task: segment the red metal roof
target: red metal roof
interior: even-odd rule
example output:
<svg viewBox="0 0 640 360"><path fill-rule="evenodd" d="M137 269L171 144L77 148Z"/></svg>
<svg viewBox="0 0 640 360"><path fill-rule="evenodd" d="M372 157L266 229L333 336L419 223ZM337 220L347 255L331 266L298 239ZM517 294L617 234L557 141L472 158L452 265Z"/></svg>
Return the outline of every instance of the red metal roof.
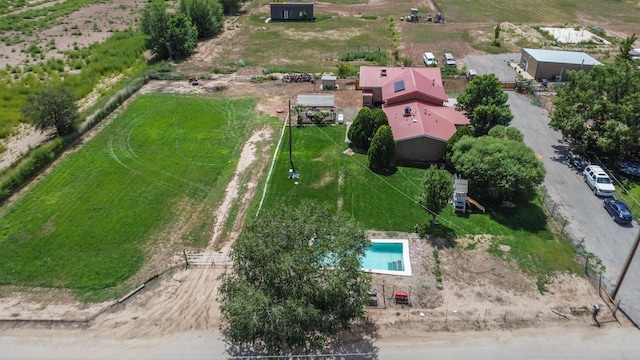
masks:
<svg viewBox="0 0 640 360"><path fill-rule="evenodd" d="M361 66L359 83L363 90L363 95L368 96L374 88L380 88L382 92L382 98L387 104L382 107L387 116L396 141L425 137L446 141L456 132L456 125L465 125L470 123L463 113L457 111L452 107L443 106L448 99L443 87L440 69L436 67L399 67ZM406 105L411 108L411 115L407 117L404 113Z"/></svg>
<svg viewBox="0 0 640 360"><path fill-rule="evenodd" d="M456 110L452 107L436 106L427 104L419 101L410 101L387 106L383 106L383 110L387 116L395 139L397 141L405 140L422 137L427 137L437 139L442 141L446 141L456 132L456 125L465 125L470 123L464 114ZM405 109L408 105L411 110L411 115L405 115Z"/></svg>

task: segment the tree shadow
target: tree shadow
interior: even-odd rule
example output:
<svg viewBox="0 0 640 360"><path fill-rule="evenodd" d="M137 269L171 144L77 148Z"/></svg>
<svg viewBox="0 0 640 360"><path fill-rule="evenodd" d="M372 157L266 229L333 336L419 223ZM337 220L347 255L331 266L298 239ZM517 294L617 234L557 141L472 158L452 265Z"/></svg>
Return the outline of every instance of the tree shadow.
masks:
<svg viewBox="0 0 640 360"><path fill-rule="evenodd" d="M429 243L434 247L438 249L451 248L455 247L457 245L455 231L452 229L444 225L436 223L428 223L430 224L421 231L420 236L426 238Z"/></svg>
<svg viewBox="0 0 640 360"><path fill-rule="evenodd" d="M489 216L495 221L513 230L522 230L528 232L534 233L545 230L547 226L547 217L542 207L534 201L537 194L533 189L529 189L515 198L513 203L487 199L485 207Z"/></svg>
<svg viewBox="0 0 640 360"><path fill-rule="evenodd" d="M390 176L396 173L397 171L397 167L393 166L389 166L388 168L384 169L370 168L371 171L376 174L382 176Z"/></svg>
<svg viewBox="0 0 640 360"><path fill-rule="evenodd" d="M327 338L323 346L313 351L306 351L302 349L294 349L288 348L282 351L278 354L270 354L265 347L260 344L239 344L233 343L225 338L227 354L232 358L241 358L250 359L276 355L280 358L293 359L324 359L333 358L338 359L375 360L379 359L379 349L374 343L379 337L377 325L371 319L363 319L352 324L350 329L341 331L331 337Z"/></svg>

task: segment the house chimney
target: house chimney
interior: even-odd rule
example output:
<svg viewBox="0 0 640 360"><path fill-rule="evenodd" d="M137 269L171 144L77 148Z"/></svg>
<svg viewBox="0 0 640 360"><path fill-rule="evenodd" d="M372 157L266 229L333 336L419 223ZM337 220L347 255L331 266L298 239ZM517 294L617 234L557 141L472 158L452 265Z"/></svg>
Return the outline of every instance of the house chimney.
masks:
<svg viewBox="0 0 640 360"><path fill-rule="evenodd" d="M406 107L405 105L403 116L411 116L411 107L407 105Z"/></svg>

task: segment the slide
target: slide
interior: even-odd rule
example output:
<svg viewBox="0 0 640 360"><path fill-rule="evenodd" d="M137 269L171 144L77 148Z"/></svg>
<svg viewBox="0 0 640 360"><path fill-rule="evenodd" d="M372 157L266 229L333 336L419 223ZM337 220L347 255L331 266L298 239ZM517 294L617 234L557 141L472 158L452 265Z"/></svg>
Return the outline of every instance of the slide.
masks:
<svg viewBox="0 0 640 360"><path fill-rule="evenodd" d="M467 202L473 205L484 213L486 213L484 206L483 206L473 199L469 197L466 198Z"/></svg>

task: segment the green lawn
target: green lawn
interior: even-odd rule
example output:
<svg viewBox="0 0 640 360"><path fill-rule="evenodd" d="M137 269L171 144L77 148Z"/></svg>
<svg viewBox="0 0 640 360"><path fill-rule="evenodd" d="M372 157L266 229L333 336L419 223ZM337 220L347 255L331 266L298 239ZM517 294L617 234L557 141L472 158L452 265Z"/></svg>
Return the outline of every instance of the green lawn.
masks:
<svg viewBox="0 0 640 360"><path fill-rule="evenodd" d="M455 237L479 234L490 234L494 236L492 251L496 255L516 261L524 271L538 277L542 288L550 271L566 271L579 272L580 268L574 258L575 252L568 241L558 241L548 227L546 217L537 198L520 200L515 208L506 208L496 204L484 203L488 213L472 212L463 216L456 215L450 206L440 213L437 226L428 226L431 216L423 209L419 207L416 200L421 191L424 169L403 167L388 173L376 173L369 170L367 157L363 154L348 155L343 152L349 147L345 143L345 126L315 127L292 127L292 158L296 171L301 175L298 184L288 178L289 162L289 141L287 129L283 139L262 209L271 209L298 204L304 201L324 202L351 215L366 228L392 232L398 231L412 232L416 222L428 232L447 238L455 245ZM499 244L509 245L512 250L505 254L496 249ZM479 200L483 197L469 194Z"/></svg>
<svg viewBox="0 0 640 360"><path fill-rule="evenodd" d="M155 94L140 96L119 116L93 139L65 158L14 204L3 206L0 215L0 284L70 288L81 294L91 294L118 285L136 273L145 263L154 246L166 243L169 237L161 234L179 218L191 219L193 228L202 230L194 239L188 239L190 245L204 245L211 234L203 230L202 222L211 226L212 208L220 198L235 168L242 147L257 124L265 121L254 114L255 99L231 100L221 97L204 97Z"/></svg>
<svg viewBox="0 0 640 360"><path fill-rule="evenodd" d="M293 162L296 170L301 176L297 186L292 180L288 179L289 161L288 132L285 133L264 204L264 209L293 205L306 201L324 202L330 206L350 214L367 228L392 231L411 231L416 222L423 221L426 213L417 206L414 199L418 196L422 173L422 169L400 168L393 174L377 174L369 171L367 156L362 154L347 155L342 152L349 147L345 144L345 126L336 126L320 127L292 127L293 147Z"/></svg>

